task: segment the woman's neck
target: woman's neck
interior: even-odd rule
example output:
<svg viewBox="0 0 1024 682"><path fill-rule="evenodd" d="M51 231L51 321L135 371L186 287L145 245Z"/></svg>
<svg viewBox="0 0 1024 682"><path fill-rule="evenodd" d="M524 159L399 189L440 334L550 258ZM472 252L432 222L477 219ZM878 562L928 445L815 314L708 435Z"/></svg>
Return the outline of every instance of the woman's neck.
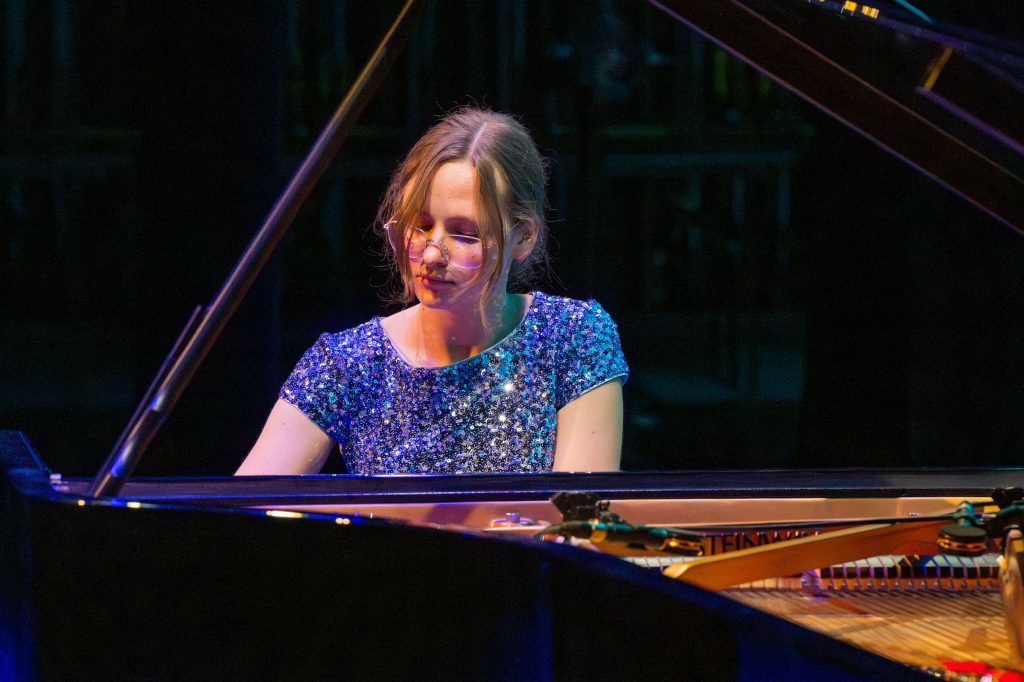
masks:
<svg viewBox="0 0 1024 682"><path fill-rule="evenodd" d="M450 365L478 354L492 346L510 333L520 320L523 306L523 297L506 293L493 299L484 310L476 310L469 316L465 312L434 308L418 305L413 322L409 330L414 338L411 345L415 350L415 361L418 366L431 367Z"/></svg>

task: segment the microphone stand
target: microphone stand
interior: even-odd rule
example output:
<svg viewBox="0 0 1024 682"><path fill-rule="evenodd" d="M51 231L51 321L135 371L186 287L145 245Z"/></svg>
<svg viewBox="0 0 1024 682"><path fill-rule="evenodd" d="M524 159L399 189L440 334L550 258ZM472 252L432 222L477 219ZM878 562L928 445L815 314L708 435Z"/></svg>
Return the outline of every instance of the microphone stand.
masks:
<svg viewBox="0 0 1024 682"><path fill-rule="evenodd" d="M87 494L92 498L116 496L165 420L266 262L278 242L287 231L304 202L328 166L409 39L426 5L425 0L407 0L404 6L365 67L353 83L341 103L237 262L194 330L192 320L164 362L159 373L90 486ZM182 339L190 333L189 340L182 345Z"/></svg>

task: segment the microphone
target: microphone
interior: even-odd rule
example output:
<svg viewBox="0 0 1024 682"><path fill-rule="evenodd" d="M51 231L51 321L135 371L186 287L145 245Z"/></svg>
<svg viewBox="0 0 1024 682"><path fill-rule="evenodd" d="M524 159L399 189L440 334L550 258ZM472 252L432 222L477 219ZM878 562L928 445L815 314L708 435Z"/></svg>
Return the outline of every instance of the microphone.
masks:
<svg viewBox="0 0 1024 682"><path fill-rule="evenodd" d="M649 550L686 556L699 556L703 554L702 535L691 531L659 527L593 520L585 521L568 521L550 526L540 533L547 535L552 534L585 539L595 544L620 544L631 548Z"/></svg>

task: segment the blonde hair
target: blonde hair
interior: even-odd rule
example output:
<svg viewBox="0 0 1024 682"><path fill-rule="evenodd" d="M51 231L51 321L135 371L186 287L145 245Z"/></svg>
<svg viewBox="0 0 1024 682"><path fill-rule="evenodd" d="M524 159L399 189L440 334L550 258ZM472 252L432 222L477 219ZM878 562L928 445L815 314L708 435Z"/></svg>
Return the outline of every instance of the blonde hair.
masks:
<svg viewBox="0 0 1024 682"><path fill-rule="evenodd" d="M407 227L417 220L435 175L444 163L469 160L476 172L477 202L480 211L478 228L481 239L496 246L497 252L496 264L489 273L479 274L487 277L482 299L487 300L500 277L509 235L519 222L535 226L535 243L530 255L522 261L513 261L508 287L514 289L528 284L534 271L547 267L547 227L545 219L546 197L546 170L544 161L525 127L509 115L467 106L450 113L426 132L414 145L393 175L377 215L378 229L383 232L388 224ZM396 302L409 303L415 300L412 269L403 239L397 239L392 252L400 279L401 291L396 293Z"/></svg>

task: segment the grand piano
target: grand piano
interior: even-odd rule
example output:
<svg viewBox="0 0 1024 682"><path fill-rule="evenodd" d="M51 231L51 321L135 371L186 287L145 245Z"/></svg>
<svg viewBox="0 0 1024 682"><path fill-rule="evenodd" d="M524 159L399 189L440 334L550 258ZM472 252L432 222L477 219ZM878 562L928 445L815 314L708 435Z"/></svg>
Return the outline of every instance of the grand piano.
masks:
<svg viewBox="0 0 1024 682"><path fill-rule="evenodd" d="M658 473L358 477L337 475L249 478L133 478L116 456L104 479L117 485L97 491L97 479L67 478L49 470L23 433L0 433L3 480L0 547L0 679L211 679L350 678L621 679L625 678L744 679L932 679L961 671L1021 671L1012 643L1015 617L1000 593L999 537L990 540L979 557L941 555L927 534L879 552L709 590L689 583L678 568L691 558L588 541L538 539L538 533L564 519L550 499L559 492L589 492L633 527L696 529L708 557L725 556L878 521L911 522L953 514L966 502L989 505L995 490L1024 486L1024 471L1016 469L729 471ZM773 3L750 0L723 3L712 13L696 1L666 0L656 5L864 134L1010 228L1023 231L1021 179L988 152L1013 155L1014 129L974 129L960 138L926 120L911 107L834 63L784 22ZM970 127L982 115L951 104L935 77L924 96L928 105ZM888 17L867 4L814 2L855 19L868 22ZM800 15L797 28L818 21Z"/></svg>
<svg viewBox="0 0 1024 682"><path fill-rule="evenodd" d="M534 538L532 531L562 518L550 499L557 492L589 491L608 501L612 510L636 525L703 527L708 552L719 553L815 532L803 522L923 517L950 511L965 499L986 500L994 487L1024 484L1022 471L821 470L785 473L718 471L655 473L358 477L334 475L300 477L132 479L114 498L90 498L88 479L66 479L47 470L22 433L0 432L5 477L0 592L4 678L227 679L331 678L620 679L626 678L741 679L923 679L942 668L941 660L982 660L996 668L1012 668L994 562L922 557L875 559L715 592L662 576L675 557L642 552L626 557Z"/></svg>

